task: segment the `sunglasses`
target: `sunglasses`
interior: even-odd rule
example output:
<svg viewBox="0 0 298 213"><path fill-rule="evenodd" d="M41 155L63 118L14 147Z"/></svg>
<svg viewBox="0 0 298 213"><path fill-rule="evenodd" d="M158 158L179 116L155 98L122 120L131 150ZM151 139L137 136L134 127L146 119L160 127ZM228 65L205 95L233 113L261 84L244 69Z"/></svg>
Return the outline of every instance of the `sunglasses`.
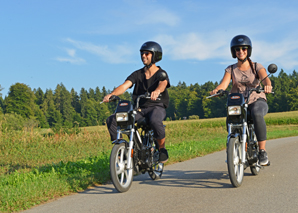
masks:
<svg viewBox="0 0 298 213"><path fill-rule="evenodd" d="M150 53L149 51L142 51L141 53L141 57L144 53L147 57Z"/></svg>
<svg viewBox="0 0 298 213"><path fill-rule="evenodd" d="M236 47L235 49L238 53L240 50L245 51L249 48L246 46L242 46L244 47Z"/></svg>

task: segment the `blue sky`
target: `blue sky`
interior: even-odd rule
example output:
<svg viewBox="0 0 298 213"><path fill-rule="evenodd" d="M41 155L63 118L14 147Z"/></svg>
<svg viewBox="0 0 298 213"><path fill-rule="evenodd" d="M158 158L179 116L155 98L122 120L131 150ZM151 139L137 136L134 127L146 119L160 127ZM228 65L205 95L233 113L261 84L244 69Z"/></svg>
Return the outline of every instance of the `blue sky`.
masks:
<svg viewBox="0 0 298 213"><path fill-rule="evenodd" d="M10 86L18 82L28 85L32 90L39 87L45 92L46 88L54 90L58 84L62 83L70 91L72 87L79 93L82 88L89 89L103 86L111 90L122 83L130 73L142 67L139 52L140 47L144 42L153 40L159 43L163 49L163 60L156 63L168 72L171 84L176 86L180 80L188 85L197 83L202 84L208 81L220 81L227 66L237 61L231 57L229 46L231 39L238 34L244 34L250 37L253 45L252 60L261 63L266 67L271 63L276 63L279 68L290 74L298 68L298 0L270 1L238 1L162 0L118 0L114 1L80 0L53 0L49 1L31 0L14 0L8 1L0 0L0 62L1 78L0 82L3 96L7 96Z"/></svg>

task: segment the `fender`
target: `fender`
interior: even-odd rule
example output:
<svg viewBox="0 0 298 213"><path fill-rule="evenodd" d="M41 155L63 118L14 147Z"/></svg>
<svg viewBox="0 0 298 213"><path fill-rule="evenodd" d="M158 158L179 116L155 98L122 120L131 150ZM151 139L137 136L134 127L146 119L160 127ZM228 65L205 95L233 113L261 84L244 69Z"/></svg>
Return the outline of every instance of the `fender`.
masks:
<svg viewBox="0 0 298 213"><path fill-rule="evenodd" d="M240 134L238 133L230 133L227 137L227 146L230 139L231 138L241 137L240 136Z"/></svg>
<svg viewBox="0 0 298 213"><path fill-rule="evenodd" d="M112 144L118 144L125 143L126 148L129 144L126 140L122 139L117 139L113 141Z"/></svg>

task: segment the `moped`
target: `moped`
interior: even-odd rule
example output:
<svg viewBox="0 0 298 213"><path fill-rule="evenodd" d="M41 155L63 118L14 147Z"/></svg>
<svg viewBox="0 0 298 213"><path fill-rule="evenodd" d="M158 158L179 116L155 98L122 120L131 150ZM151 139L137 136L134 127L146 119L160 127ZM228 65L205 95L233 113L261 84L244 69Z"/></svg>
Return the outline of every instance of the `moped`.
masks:
<svg viewBox="0 0 298 213"><path fill-rule="evenodd" d="M150 93L146 91L146 93L137 97L134 108L130 100L122 100L117 96L111 96L110 101L114 101L118 100L118 104L115 113L117 125L117 139L111 143L114 143L110 156L110 173L113 184L119 193L128 191L132 183L134 174L144 173L148 172L149 176L154 180L161 178L165 164L159 162L159 148L157 140L154 137L153 131L148 123L146 118L142 118L136 121L135 117L139 109L139 103L140 99L145 98L150 99ZM164 72L160 72L158 78L159 82L165 80L168 75ZM127 135L129 140L123 139L123 135Z"/></svg>
<svg viewBox="0 0 298 213"><path fill-rule="evenodd" d="M260 93L265 91L261 86L261 82L266 78L277 71L277 66L274 64L269 64L268 69L269 75L262 79L259 86L250 90L246 102L242 94L238 93L231 93L230 95L228 91L220 90L216 94L206 97L208 98L225 95L228 95L227 102L227 128L228 132L226 153L227 153L227 161L228 172L231 184L235 187L238 187L242 185L244 174L244 170L249 167L253 175L258 175L261 168L265 165L261 166L258 161L258 157L259 149L257 139L255 134L253 120L250 113L248 109L249 97L252 92ZM266 166L270 165L269 161Z"/></svg>

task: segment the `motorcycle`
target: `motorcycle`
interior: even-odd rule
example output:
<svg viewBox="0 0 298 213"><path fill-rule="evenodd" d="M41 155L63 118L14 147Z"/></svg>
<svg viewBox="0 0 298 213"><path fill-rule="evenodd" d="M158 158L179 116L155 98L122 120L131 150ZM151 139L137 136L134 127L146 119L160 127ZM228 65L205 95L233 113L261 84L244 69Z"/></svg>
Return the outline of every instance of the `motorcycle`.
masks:
<svg viewBox="0 0 298 213"><path fill-rule="evenodd" d="M150 93L146 92L145 94L138 96L134 108L130 101L126 100L122 100L117 96L111 96L110 101L118 101L117 107L115 113L117 125L117 139L111 143L114 143L110 156L110 173L113 185L119 193L128 191L132 183L134 174L144 173L148 172L148 173L152 180L157 180L161 178L163 172L164 164L159 162L159 148L157 140L154 137L153 131L148 123L146 118L142 118L136 121L135 117L139 109L139 101L143 98L150 99ZM165 72L160 72L158 75L158 81L162 81L166 79L167 76ZM122 135L128 135L129 141L122 138Z"/></svg>
<svg viewBox="0 0 298 213"><path fill-rule="evenodd" d="M207 97L208 98L219 96L228 95L227 102L227 127L228 131L227 142L227 150L226 148L227 156L227 164L230 181L234 187L238 187L242 185L244 174L244 170L248 167L250 167L250 170L253 175L258 175L262 167L258 161L258 157L259 149L257 139L255 134L253 120L248 109L249 98L250 94L254 91L258 93L264 92L261 86L259 86L250 90L246 102L242 94L238 93L231 93L230 95L228 91L220 90L215 94ZM265 77L261 82L272 74L277 71L277 66L274 64L270 64L268 67L268 71L270 74ZM269 163L265 166L270 166L270 161Z"/></svg>

